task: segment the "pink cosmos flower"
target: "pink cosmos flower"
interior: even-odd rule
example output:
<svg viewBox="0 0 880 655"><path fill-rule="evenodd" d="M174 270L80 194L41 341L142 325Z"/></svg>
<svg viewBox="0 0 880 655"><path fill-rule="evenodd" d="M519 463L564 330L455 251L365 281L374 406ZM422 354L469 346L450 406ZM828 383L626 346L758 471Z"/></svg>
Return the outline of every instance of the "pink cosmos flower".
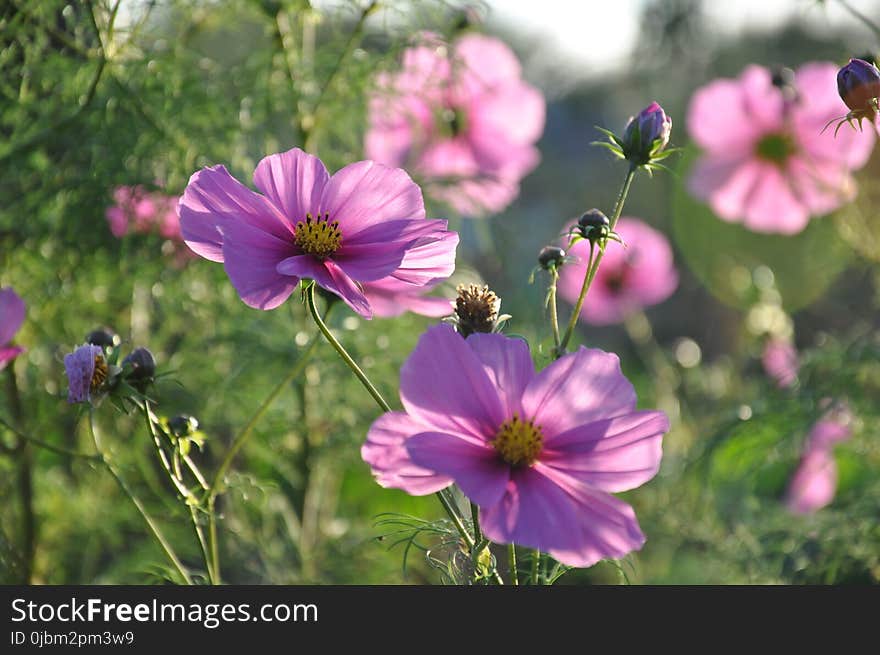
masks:
<svg viewBox="0 0 880 655"><path fill-rule="evenodd" d="M68 378L68 404L89 402L91 398L91 393L107 378L108 368L104 360L103 349L99 346L88 344L84 344L71 353L65 355L64 360L65 371Z"/></svg>
<svg viewBox="0 0 880 655"><path fill-rule="evenodd" d="M20 328L24 320L26 308L24 301L19 297L11 287L0 288L0 370L4 369L8 364L24 351L22 347L11 345L12 339Z"/></svg>
<svg viewBox="0 0 880 655"><path fill-rule="evenodd" d="M799 368L799 360L796 348L790 341L785 339L771 338L766 342L762 356L762 365L767 375L774 380L780 388L786 388L792 386L797 380Z"/></svg>
<svg viewBox="0 0 880 655"><path fill-rule="evenodd" d="M383 414L371 427L361 454L382 486L402 489L415 496L435 492L455 482L480 509L480 525L486 537L497 543L513 543L538 548L571 566L589 566L604 558L618 558L641 547L645 540L631 506L610 494L639 487L657 473L661 457L661 437L670 428L666 415L658 411L637 411L635 389L621 373L617 356L583 347L536 373L526 342L498 334L474 334L463 340L448 324L429 328L401 369L400 397L405 411Z"/></svg>
<svg viewBox="0 0 880 655"><path fill-rule="evenodd" d="M405 275L392 275L376 281L363 284L363 291L366 296L375 316L390 318L398 316L408 311L430 317L442 317L452 314L455 302L447 298L425 295L446 279L449 274L444 274L449 261L454 261L459 238L456 232L448 232L442 238L411 248L404 257L402 268L406 271Z"/></svg>
<svg viewBox="0 0 880 655"><path fill-rule="evenodd" d="M668 298L678 286L678 275L674 265L672 249L664 235L636 218L620 218L615 229L627 246L610 240L589 292L580 317L587 322L596 325L607 325L621 322L629 315L644 308L661 302ZM570 247L568 254L579 260L565 265L560 270L558 288L560 296L572 304L576 303L583 281L589 256L589 241L583 240Z"/></svg>
<svg viewBox="0 0 880 655"><path fill-rule="evenodd" d="M802 459L789 484L785 502L791 512L801 514L813 513L829 504L836 494L838 472L833 452L833 446L850 438L851 434L851 416L847 407L843 406L826 415L815 424L807 437Z"/></svg>
<svg viewBox="0 0 880 655"><path fill-rule="evenodd" d="M118 186L113 194L115 205L107 209L105 213L112 233L119 238L131 231L141 234L157 232L166 239L178 241L182 240L177 210L178 198L158 192L150 192L139 186Z"/></svg>
<svg viewBox="0 0 880 655"><path fill-rule="evenodd" d="M754 65L747 67L737 79L718 79L699 89L691 100L687 120L690 136L704 150L704 154L695 164L688 182L690 192L708 203L718 217L730 222L740 222L756 232L791 234L803 231L811 217L828 214L854 198L857 189L850 172L862 167L868 161L874 142L874 133L844 130L835 138L832 130L822 131L827 122L847 112L837 92L836 81L837 67L830 63L810 63L802 66L795 74L793 89L774 86L770 70Z"/></svg>
<svg viewBox="0 0 880 655"><path fill-rule="evenodd" d="M430 35L422 35L421 43L404 51L402 70L394 74L381 74L377 80L377 90L369 103L369 126L365 145L367 156L386 165L404 167L426 183L426 191L432 196L449 204L464 216L476 216L503 210L519 194L519 181L536 167L541 157L534 145L544 130L545 102L540 92L522 80L519 62L513 52L500 40L485 35L468 34L447 46Z"/></svg>
<svg viewBox="0 0 880 655"><path fill-rule="evenodd" d="M262 194L253 192L231 176L224 166L213 166L194 173L180 201L180 223L185 242L196 253L209 260L224 263L227 274L243 301L251 307L267 310L279 306L290 296L302 277L314 280L318 285L342 298L354 311L369 319L374 312L361 284L392 277L418 285L426 268L432 270L431 277L448 277L454 269L454 248L441 250L423 260L410 254L413 249L451 237L445 220L426 220L421 190L404 171L368 161L352 163L331 176L318 158L296 149L266 157L257 165L253 181Z"/></svg>

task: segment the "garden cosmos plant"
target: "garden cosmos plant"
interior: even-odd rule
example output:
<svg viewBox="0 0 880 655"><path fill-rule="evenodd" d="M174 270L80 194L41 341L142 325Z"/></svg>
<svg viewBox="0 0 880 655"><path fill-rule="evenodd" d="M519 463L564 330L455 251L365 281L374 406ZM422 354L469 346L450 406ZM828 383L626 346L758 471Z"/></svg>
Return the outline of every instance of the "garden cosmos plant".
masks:
<svg viewBox="0 0 880 655"><path fill-rule="evenodd" d="M251 307L270 310L285 302L301 279L313 279L319 286L343 299L355 312L368 319L374 314L361 284L392 277L416 288L431 280L450 276L454 269L455 238L451 238L445 220L426 219L421 190L404 171L368 161L355 162L330 175L321 160L296 148L266 157L257 164L253 180L260 193L253 192L235 179L222 165L202 169L192 176L179 204L181 228L185 242L196 253L209 260L224 263L225 270L242 300ZM429 252L427 257L406 258L415 248L443 240L443 246Z"/></svg>
<svg viewBox="0 0 880 655"><path fill-rule="evenodd" d="M401 489L413 495L426 495L455 483L479 507L482 532L491 541L538 548L570 566L589 566L605 558L619 558L641 547L645 540L632 508L610 494L631 489L651 479L660 467L662 435L669 430L668 418L660 411L637 411L635 390L621 372L616 355L581 347L536 374L526 342L498 334L476 333L463 340L449 325L439 325L425 332L401 370L400 397L405 411L384 413L371 427L361 453L381 486Z"/></svg>

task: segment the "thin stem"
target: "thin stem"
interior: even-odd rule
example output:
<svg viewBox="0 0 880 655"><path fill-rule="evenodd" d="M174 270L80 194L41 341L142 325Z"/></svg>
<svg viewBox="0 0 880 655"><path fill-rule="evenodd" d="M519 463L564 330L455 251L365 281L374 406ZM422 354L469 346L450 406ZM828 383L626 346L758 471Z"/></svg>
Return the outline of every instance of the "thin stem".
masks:
<svg viewBox="0 0 880 655"><path fill-rule="evenodd" d="M355 49L361 38L367 18L379 8L380 4L379 0L372 0L362 11L360 16L333 68L324 83L315 102L311 125L302 131L306 134L302 149L308 152L312 152L316 132L323 117L322 110L324 98L330 89L341 69L343 64Z"/></svg>
<svg viewBox="0 0 880 655"><path fill-rule="evenodd" d="M479 544L483 539L479 523L479 508L475 503L471 502L470 505L473 527L475 543Z"/></svg>
<svg viewBox="0 0 880 655"><path fill-rule="evenodd" d="M134 505L171 562L187 585L193 585L192 580L188 572L174 552L170 544L165 538L158 526L150 516L143 505L130 489L111 464L107 456L102 449L94 425L93 413L90 408L88 422L91 435L97 452L104 466L117 483L120 488Z"/></svg>
<svg viewBox="0 0 880 655"><path fill-rule="evenodd" d="M588 291L597 271L607 245L607 241L600 246L598 253L594 259L592 249L592 240L591 242L591 260L587 267L583 284L567 328L557 352L557 356L561 356L565 351L572 336L582 309ZM610 230L613 231L621 214L623 207L636 173L638 167L630 164L616 201L610 220Z"/></svg>
<svg viewBox="0 0 880 655"><path fill-rule="evenodd" d="M57 454L67 456L98 461L99 457L93 454L79 452L49 443L34 437L25 434L17 429L6 420L0 417L0 425L2 425L15 435L21 440ZM9 450L9 452L16 452L18 447Z"/></svg>
<svg viewBox="0 0 880 655"><path fill-rule="evenodd" d="M33 455L27 441L19 437L16 447L18 462L18 483L22 513L22 552L24 556L23 579L26 584L30 584L31 580L36 549L36 517L34 507L33 470L32 472ZM24 412L14 372L13 366L8 366L7 371L7 396L12 410L14 421L18 426L22 426L24 419Z"/></svg>
<svg viewBox="0 0 880 655"><path fill-rule="evenodd" d="M225 475L231 465L234 458L251 436L255 427L284 388L300 375L307 363L318 342L318 338L313 338L289 372L275 387L263 401L241 432L236 436L219 467L208 490L209 499L215 497L220 492Z"/></svg>
<svg viewBox="0 0 880 655"><path fill-rule="evenodd" d="M551 277L551 283L548 289L548 303L551 325L554 341L554 352L558 352L561 344L561 340L558 321L557 302L557 285L559 274L555 267L550 271Z"/></svg>
<svg viewBox="0 0 880 655"><path fill-rule="evenodd" d="M165 472L188 507L195 535L202 551L205 565L211 585L218 584L213 575L213 569L203 529L198 519L196 509L189 501L194 497L182 480L179 474L174 471L169 463L153 418L149 405L149 401L145 399L141 408L158 456Z"/></svg>
<svg viewBox="0 0 880 655"><path fill-rule="evenodd" d="M216 519L215 502L216 498L210 498L207 510L208 514L208 535L211 563L211 577L217 582L214 584L220 584L221 579L220 566L219 545Z"/></svg>
<svg viewBox="0 0 880 655"><path fill-rule="evenodd" d="M308 308L319 330L355 375L364 387L383 411L388 412L392 411L390 406L366 375L337 339L333 335L321 317L317 309L315 298L315 284L311 283L307 292L307 300Z"/></svg>
<svg viewBox="0 0 880 655"><path fill-rule="evenodd" d="M334 336L321 317L318 311L315 298L315 284L311 283L306 292L307 306L319 330L355 375L383 412L392 412L391 407L351 356ZM477 541L468 533L461 516L454 504L445 494L445 489L434 494L439 500L467 546L471 551ZM497 578L500 582L500 577L496 573Z"/></svg>
<svg viewBox="0 0 880 655"><path fill-rule="evenodd" d="M856 18L861 21L880 39L880 25L872 20L856 8L851 5L847 0L838 0L841 5L852 15Z"/></svg>
<svg viewBox="0 0 880 655"><path fill-rule="evenodd" d="M541 558L541 553L539 549L533 549L531 552L531 563L530 582L533 586L539 584L539 576L538 578L539 565Z"/></svg>
<svg viewBox="0 0 880 655"><path fill-rule="evenodd" d="M511 584L517 586L519 585L518 577L518 573L515 544L512 543L508 545L508 555Z"/></svg>

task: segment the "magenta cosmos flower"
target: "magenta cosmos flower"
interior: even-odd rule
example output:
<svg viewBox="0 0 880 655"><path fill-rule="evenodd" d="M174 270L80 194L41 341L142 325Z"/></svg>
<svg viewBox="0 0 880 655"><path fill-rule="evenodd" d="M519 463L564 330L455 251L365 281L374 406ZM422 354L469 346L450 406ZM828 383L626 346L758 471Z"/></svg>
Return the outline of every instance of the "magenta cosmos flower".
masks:
<svg viewBox="0 0 880 655"><path fill-rule="evenodd" d="M19 297L11 287L0 288L0 370L4 369L8 364L25 350L21 347L12 345L11 341L20 328L24 320L26 308L24 301Z"/></svg>
<svg viewBox="0 0 880 655"><path fill-rule="evenodd" d="M480 509L480 525L486 537L497 543L513 543L541 549L570 566L589 566L604 558L618 558L641 547L645 541L632 507L610 494L638 487L656 475L661 459L661 437L670 428L666 415L657 411L637 411L635 390L621 373L617 356L584 348L564 356L536 374L526 342L496 334L473 334L465 340L446 324L429 328L401 369L400 395L405 411L386 413L373 424L361 453L381 485L420 495L435 492L455 482Z"/></svg>
<svg viewBox="0 0 880 655"><path fill-rule="evenodd" d="M404 257L401 271L380 280L363 284L363 291L376 316L388 318L398 316L408 311L431 317L439 317L451 315L455 302L447 298L425 295L449 277L447 263L455 260L455 251L460 238L456 232L449 232L440 239L415 246L408 251Z"/></svg>
<svg viewBox="0 0 880 655"><path fill-rule="evenodd" d="M810 63L801 67L794 76L794 94L773 85L771 71L752 64L736 79L718 79L698 90L691 100L687 120L690 136L704 150L704 154L695 164L688 182L691 193L707 202L718 217L730 222L740 222L757 232L792 234L803 231L811 217L828 214L854 198L857 189L850 172L862 167L868 161L874 142L872 132L843 131L835 138L831 130L823 132L824 126L847 110L836 91L837 67L830 63Z"/></svg>
<svg viewBox="0 0 880 655"><path fill-rule="evenodd" d="M353 310L368 319L373 311L361 285L393 276L408 281L420 278L422 269L431 268L432 277L448 277L454 269L454 249L439 249L426 259L406 260L412 249L449 238L445 220L426 220L421 191L405 172L366 160L348 165L331 176L320 160L296 148L286 152L265 157L254 171L254 183L263 194L255 193L233 178L223 166L206 167L192 176L179 204L182 233L189 248L206 259L224 263L227 274L243 301L251 307L267 310L281 305L290 295L302 278L312 279L323 288L341 297Z"/></svg>
<svg viewBox="0 0 880 655"><path fill-rule="evenodd" d="M678 282L671 246L662 234L638 219L624 217L619 220L615 229L626 245L609 240L607 248L588 293L581 315L584 321L597 325L606 325L620 322L633 313L667 299L676 289ZM568 254L578 260L561 267L558 287L560 296L570 303L575 304L579 295L589 258L589 242L583 239L570 248Z"/></svg>
<svg viewBox="0 0 880 655"><path fill-rule="evenodd" d="M404 51L401 72L380 75L369 105L369 129L366 136L366 156L388 165L404 167L425 183L428 194L447 203L464 216L477 216L502 210L518 196L520 180L538 165L540 156L534 145L542 134L545 120L545 102L540 92L522 80L519 62L513 52L500 40L485 35L467 34L449 46L429 35L423 36L420 44Z"/></svg>
<svg viewBox="0 0 880 655"><path fill-rule="evenodd" d="M834 446L850 438L851 434L851 415L845 407L839 410L831 412L816 423L809 433L801 460L798 467L789 483L785 501L787 507L792 513L803 514L812 513L830 504L836 493L838 473L833 451Z"/></svg>

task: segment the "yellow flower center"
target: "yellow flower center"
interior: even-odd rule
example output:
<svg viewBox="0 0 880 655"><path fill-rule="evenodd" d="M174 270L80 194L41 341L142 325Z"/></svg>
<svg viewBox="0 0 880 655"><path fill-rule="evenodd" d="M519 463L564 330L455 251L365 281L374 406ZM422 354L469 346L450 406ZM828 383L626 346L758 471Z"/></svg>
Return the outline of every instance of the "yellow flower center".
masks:
<svg viewBox="0 0 880 655"><path fill-rule="evenodd" d="M306 219L298 222L294 228L295 244L306 253L323 259L335 253L342 244L342 234L339 228L338 221L329 222L329 214L325 213L323 217L313 218L311 214L306 214Z"/></svg>
<svg viewBox="0 0 880 655"><path fill-rule="evenodd" d="M515 413L512 418L502 424L493 440L490 442L504 461L512 466L531 465L535 462L542 449L544 437L540 426L535 425L532 420L523 421Z"/></svg>
<svg viewBox="0 0 880 655"><path fill-rule="evenodd" d="M108 366L101 355L95 355L95 361L94 370L90 384L90 389L93 391L97 389L107 379L109 372Z"/></svg>

